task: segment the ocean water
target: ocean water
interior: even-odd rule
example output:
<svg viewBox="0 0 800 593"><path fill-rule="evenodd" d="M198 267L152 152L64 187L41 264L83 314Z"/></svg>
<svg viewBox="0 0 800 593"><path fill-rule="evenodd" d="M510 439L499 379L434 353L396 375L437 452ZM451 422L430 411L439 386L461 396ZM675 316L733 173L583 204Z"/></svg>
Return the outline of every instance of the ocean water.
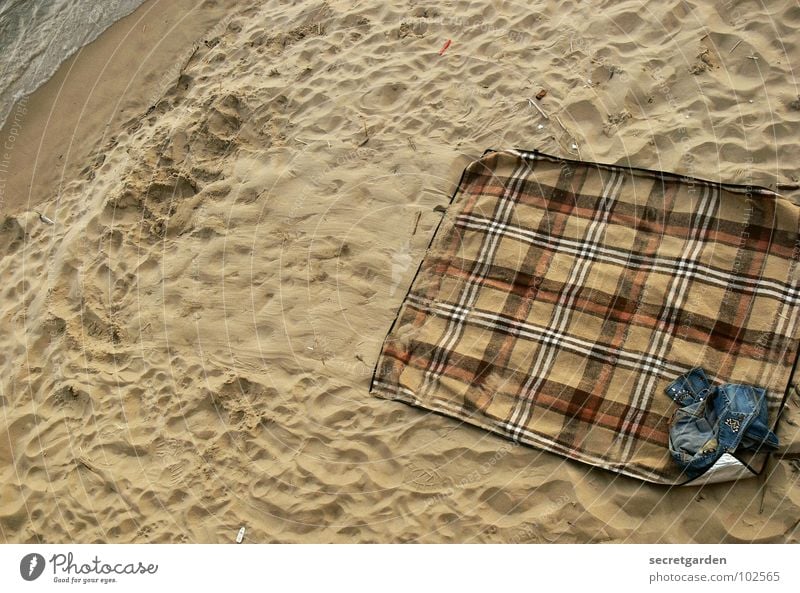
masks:
<svg viewBox="0 0 800 593"><path fill-rule="evenodd" d="M95 39L111 24L135 10L145 0L0 0L0 126L5 121L15 102L33 91L54 74L59 65L82 47Z"/></svg>

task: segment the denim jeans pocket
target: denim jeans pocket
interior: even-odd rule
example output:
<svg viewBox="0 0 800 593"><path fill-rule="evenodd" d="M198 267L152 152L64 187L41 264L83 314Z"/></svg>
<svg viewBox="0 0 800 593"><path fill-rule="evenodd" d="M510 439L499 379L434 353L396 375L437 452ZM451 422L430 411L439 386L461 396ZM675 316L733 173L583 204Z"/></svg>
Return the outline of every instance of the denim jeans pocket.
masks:
<svg viewBox="0 0 800 593"><path fill-rule="evenodd" d="M706 402L702 401L676 410L672 417L669 440L671 449L677 452L687 453L690 457L698 453L705 452L716 445L716 428L708 419Z"/></svg>

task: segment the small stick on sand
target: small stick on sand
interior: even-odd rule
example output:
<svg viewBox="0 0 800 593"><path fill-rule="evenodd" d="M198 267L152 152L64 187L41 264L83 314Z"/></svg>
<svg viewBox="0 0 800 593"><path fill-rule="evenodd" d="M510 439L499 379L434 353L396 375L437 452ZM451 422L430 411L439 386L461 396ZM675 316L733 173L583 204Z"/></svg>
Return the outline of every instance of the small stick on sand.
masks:
<svg viewBox="0 0 800 593"><path fill-rule="evenodd" d="M742 41L741 39L736 42L736 43L731 49L729 52L730 55L741 43Z"/></svg>
<svg viewBox="0 0 800 593"><path fill-rule="evenodd" d="M569 131L557 115L553 115L559 125L567 136L570 138L571 142L570 147L575 149L580 160L582 160L580 149L573 135Z"/></svg>
<svg viewBox="0 0 800 593"><path fill-rule="evenodd" d="M367 127L366 122L362 116L362 122L364 129L364 131L365 139L358 145L359 147L365 145L369 140L369 136Z"/></svg>
<svg viewBox="0 0 800 593"><path fill-rule="evenodd" d="M307 146L308 144L308 143L304 141L299 138L295 138L296 141L302 144Z"/></svg>
<svg viewBox="0 0 800 593"><path fill-rule="evenodd" d="M528 100L529 104L535 108L544 118L549 120L549 117L540 106L535 103L532 99L528 98Z"/></svg>
<svg viewBox="0 0 800 593"><path fill-rule="evenodd" d="M559 115L555 115L554 117L559 125L565 133L569 134L569 132L562 122L558 116ZM570 136L571 138L571 133Z"/></svg>
<svg viewBox="0 0 800 593"><path fill-rule="evenodd" d="M181 76L189 63L194 57L199 49L199 44L198 44L196 45L195 45L193 50L186 61L183 65L180 71Z"/></svg>
<svg viewBox="0 0 800 593"><path fill-rule="evenodd" d="M55 223L53 220L39 212L40 211L35 211L35 212L38 216L41 222L46 223L44 224L54 225Z"/></svg>
<svg viewBox="0 0 800 593"><path fill-rule="evenodd" d="M82 455L75 459L76 464L79 468L82 467L86 469L92 473L103 482L104 486L116 494L127 504L131 511L137 508L125 494L120 490L112 476L99 468Z"/></svg>
<svg viewBox="0 0 800 593"><path fill-rule="evenodd" d="M421 216L421 212L417 212L414 223L412 232L412 236L416 234L416 233Z"/></svg>

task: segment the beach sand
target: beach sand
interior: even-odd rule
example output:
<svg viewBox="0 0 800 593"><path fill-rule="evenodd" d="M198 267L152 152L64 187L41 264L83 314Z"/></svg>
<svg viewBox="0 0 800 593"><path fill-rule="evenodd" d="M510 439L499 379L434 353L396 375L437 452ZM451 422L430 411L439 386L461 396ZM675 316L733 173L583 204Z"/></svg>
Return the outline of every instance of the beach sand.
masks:
<svg viewBox="0 0 800 593"><path fill-rule="evenodd" d="M797 181L799 108L793 67L800 57L800 10L795 3L608 1L437 3L436 8L409 2L194 3L151 0L69 61L8 120L2 138L15 137L7 156L0 235L0 538L7 542L232 542L243 525L249 542L797 542L800 516L800 399L792 393L780 425L781 459L772 462L767 477L705 487L670 489L643 483L522 446L440 416L368 395L368 384L380 347L440 217L433 207L447 204L463 167L487 148L537 148L554 154L661 169L712 179L767 185ZM543 88L546 119L527 103ZM57 222L44 225L34 208Z"/></svg>

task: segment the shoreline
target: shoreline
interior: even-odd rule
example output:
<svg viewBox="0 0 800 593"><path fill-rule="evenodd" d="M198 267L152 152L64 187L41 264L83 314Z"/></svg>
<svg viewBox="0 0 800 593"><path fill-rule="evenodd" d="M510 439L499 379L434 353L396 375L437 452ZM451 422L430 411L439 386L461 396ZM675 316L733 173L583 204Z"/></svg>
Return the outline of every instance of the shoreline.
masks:
<svg viewBox="0 0 800 593"><path fill-rule="evenodd" d="M8 23L8 34L3 36L4 60L0 60L0 70L7 73L0 85L0 128L4 125L14 105L23 98L29 96L50 79L62 64L82 48L94 41L113 24L134 12L146 0L118 0L113 4L100 5L88 3L68 5L56 3L33 14L25 15L19 13L22 4L12 0L0 9L0 21ZM36 35L30 35L31 30L37 30ZM20 68L15 70L12 64Z"/></svg>
<svg viewBox="0 0 800 593"><path fill-rule="evenodd" d="M6 217L45 204L57 203L62 185L76 179L89 163L91 155L119 130L126 121L144 114L155 99L159 88L165 91L164 78L196 43L223 18L226 10L210 1L198 6L190 0L148 0L135 10L110 26L94 40L66 59L46 82L14 104L0 132L0 211Z"/></svg>

